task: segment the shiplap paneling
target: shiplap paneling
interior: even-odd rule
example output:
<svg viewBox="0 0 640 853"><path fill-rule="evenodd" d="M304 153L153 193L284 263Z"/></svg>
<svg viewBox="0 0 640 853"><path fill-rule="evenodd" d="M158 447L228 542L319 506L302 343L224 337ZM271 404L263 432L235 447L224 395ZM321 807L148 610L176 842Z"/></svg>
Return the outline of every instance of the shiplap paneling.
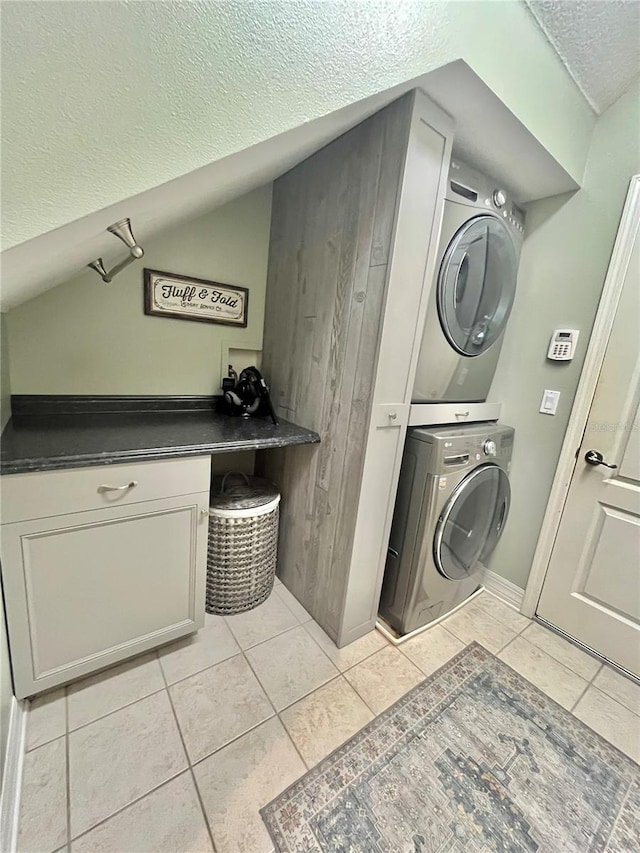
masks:
<svg viewBox="0 0 640 853"><path fill-rule="evenodd" d="M321 444L314 448L295 448L261 455L260 469L280 485L283 493L278 571L284 583L332 637L338 637L347 584L369 422L392 237L410 129L413 97L411 92L282 176L274 185L272 222L262 365L272 387L275 406L282 416L321 433Z"/></svg>

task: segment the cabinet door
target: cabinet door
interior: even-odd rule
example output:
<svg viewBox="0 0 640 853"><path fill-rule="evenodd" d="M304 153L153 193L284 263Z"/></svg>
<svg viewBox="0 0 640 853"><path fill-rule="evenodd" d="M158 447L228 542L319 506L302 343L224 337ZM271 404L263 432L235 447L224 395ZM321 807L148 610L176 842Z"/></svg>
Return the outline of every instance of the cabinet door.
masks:
<svg viewBox="0 0 640 853"><path fill-rule="evenodd" d="M453 122L419 90L416 95L391 255L375 379L371 419L367 439L347 588L337 644L342 646L354 641L375 626L396 493L409 414L415 371L426 310L434 274L453 133Z"/></svg>
<svg viewBox="0 0 640 853"><path fill-rule="evenodd" d="M2 529L2 566L16 695L20 698L93 671L196 630L203 625L206 566L208 492L124 506L4 525Z"/></svg>

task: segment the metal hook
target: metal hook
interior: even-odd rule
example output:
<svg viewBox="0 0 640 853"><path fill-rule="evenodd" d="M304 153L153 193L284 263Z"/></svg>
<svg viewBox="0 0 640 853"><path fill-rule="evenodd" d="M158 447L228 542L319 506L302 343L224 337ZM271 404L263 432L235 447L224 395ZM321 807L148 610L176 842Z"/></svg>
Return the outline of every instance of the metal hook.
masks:
<svg viewBox="0 0 640 853"><path fill-rule="evenodd" d="M137 244L132 232L130 220L126 218L108 226L107 230L119 238L130 250L129 256L108 271L105 268L101 257L89 263L88 266L97 272L105 283L110 283L114 277L132 262L143 257L145 251Z"/></svg>

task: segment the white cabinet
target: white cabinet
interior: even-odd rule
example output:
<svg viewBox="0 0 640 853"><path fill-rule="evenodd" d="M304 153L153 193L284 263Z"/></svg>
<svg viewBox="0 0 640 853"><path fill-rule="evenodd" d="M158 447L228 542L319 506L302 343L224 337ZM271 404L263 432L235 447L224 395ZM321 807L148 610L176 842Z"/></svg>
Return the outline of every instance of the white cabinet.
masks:
<svg viewBox="0 0 640 853"><path fill-rule="evenodd" d="M202 626L204 620L210 457L188 459L2 477L2 572L16 696L22 698L96 670L189 633Z"/></svg>

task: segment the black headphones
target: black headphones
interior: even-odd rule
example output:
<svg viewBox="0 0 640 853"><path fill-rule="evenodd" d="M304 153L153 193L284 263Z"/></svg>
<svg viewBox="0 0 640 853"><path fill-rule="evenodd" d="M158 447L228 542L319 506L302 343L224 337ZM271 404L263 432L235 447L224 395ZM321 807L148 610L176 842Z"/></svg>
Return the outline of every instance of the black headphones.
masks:
<svg viewBox="0 0 640 853"><path fill-rule="evenodd" d="M261 408L265 409L275 425L279 423L272 406L268 387L259 370L254 366L245 368L238 376L230 365L228 378L224 380L224 396L227 403L247 417L254 414L259 414Z"/></svg>

